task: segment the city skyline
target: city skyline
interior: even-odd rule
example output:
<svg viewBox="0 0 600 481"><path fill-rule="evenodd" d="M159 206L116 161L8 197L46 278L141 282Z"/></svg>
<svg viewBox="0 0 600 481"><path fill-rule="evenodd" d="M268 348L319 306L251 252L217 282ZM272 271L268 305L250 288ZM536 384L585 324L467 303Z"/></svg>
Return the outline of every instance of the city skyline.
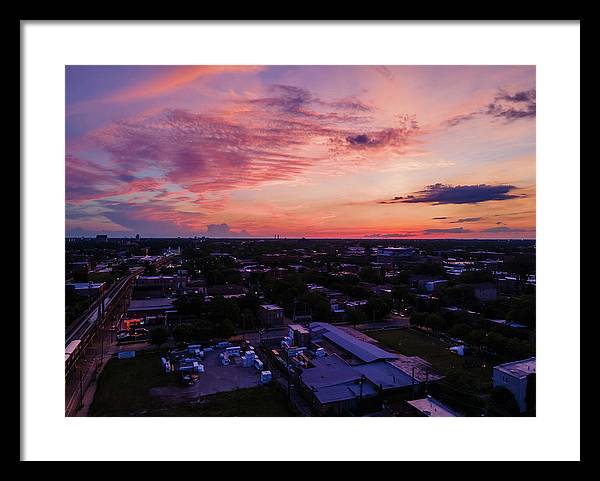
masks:
<svg viewBox="0 0 600 481"><path fill-rule="evenodd" d="M112 237L181 237L197 236L220 237L407 238L535 238L535 66L67 66L66 71L66 236L106 234Z"/></svg>

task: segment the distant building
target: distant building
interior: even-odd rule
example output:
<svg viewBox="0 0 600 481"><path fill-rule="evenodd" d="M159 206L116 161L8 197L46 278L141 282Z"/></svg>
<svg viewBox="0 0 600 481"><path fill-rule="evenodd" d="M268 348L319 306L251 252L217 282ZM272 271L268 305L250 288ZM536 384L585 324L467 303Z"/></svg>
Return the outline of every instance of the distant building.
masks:
<svg viewBox="0 0 600 481"><path fill-rule="evenodd" d="M186 293L191 293L203 295L206 295L207 293L206 283L204 279L200 278L198 279L190 279L187 283L185 290Z"/></svg>
<svg viewBox="0 0 600 481"><path fill-rule="evenodd" d="M439 287L449 284L447 280L434 280L432 281L425 282L424 287L425 291L431 293L435 292Z"/></svg>
<svg viewBox="0 0 600 481"><path fill-rule="evenodd" d="M69 263L68 267L71 270L73 274L83 274L87 273L90 269L91 268L91 264L89 260L84 260L86 261L77 261Z"/></svg>
<svg viewBox="0 0 600 481"><path fill-rule="evenodd" d="M363 256L366 254L366 250L364 247L360 246L348 246L346 250L346 255L351 256Z"/></svg>
<svg viewBox="0 0 600 481"><path fill-rule="evenodd" d="M492 379L494 388L499 387L503 387L509 390L513 394L518 405L521 413L534 408L534 406L528 406L527 403L528 398L534 397L535 389L536 358L532 357L527 359L506 363L493 367Z"/></svg>
<svg viewBox="0 0 600 481"><path fill-rule="evenodd" d="M282 326L284 323L284 309L276 304L266 304L259 307L258 315L259 319L264 327L269 327Z"/></svg>
<svg viewBox="0 0 600 481"><path fill-rule="evenodd" d="M84 296L89 296L95 298L101 295L106 289L106 283L104 282L99 283L87 282L82 282L80 283L67 283L66 286L67 289L72 289L76 294Z"/></svg>
<svg viewBox="0 0 600 481"><path fill-rule="evenodd" d="M164 318L166 312L174 309L173 303L173 299L169 298L153 298L149 299L131 300L128 310L128 314L132 317L137 318L152 317L156 317L160 319Z"/></svg>
<svg viewBox="0 0 600 481"><path fill-rule="evenodd" d="M96 242L107 242L108 240L108 236L106 235L96 235Z"/></svg>
<svg viewBox="0 0 600 481"><path fill-rule="evenodd" d="M178 274L174 276L165 276L161 275L155 276L141 276L137 278L135 285L134 298L156 297L166 297L171 294L171 291L180 290L185 288L189 279L187 274L183 275Z"/></svg>
<svg viewBox="0 0 600 481"><path fill-rule="evenodd" d="M498 278L496 282L497 284L498 291L503 294L516 294L520 293L521 289L521 284L516 276L510 276L506 275Z"/></svg>
<svg viewBox="0 0 600 481"><path fill-rule="evenodd" d="M345 263L341 263L339 267L339 271L343 273L352 273L357 274L360 270L360 266L356 264Z"/></svg>
<svg viewBox="0 0 600 481"><path fill-rule="evenodd" d="M491 283L482 283L478 284L472 284L476 298L482 301L491 301L496 300L497 296L497 290L495 284Z"/></svg>
<svg viewBox="0 0 600 481"><path fill-rule="evenodd" d="M224 285L217 285L211 286L206 288L206 292L208 296L221 296L225 298L238 298L246 296L246 290L243 286L231 284L226 284Z"/></svg>
<svg viewBox="0 0 600 481"><path fill-rule="evenodd" d="M414 248L406 247L388 247L384 248L377 248L377 263L387 265L394 266L403 261L415 255L416 251Z"/></svg>

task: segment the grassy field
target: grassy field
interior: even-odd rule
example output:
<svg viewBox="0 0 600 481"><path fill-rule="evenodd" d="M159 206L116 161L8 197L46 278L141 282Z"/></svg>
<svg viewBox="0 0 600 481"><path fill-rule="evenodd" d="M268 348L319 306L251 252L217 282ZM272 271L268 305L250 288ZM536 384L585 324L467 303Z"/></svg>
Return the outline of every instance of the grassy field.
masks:
<svg viewBox="0 0 600 481"><path fill-rule="evenodd" d="M484 407L492 388L492 366L470 356L459 357L447 350L452 345L430 335L409 329L399 329L397 330L374 331L366 333L385 346L405 355L412 356L419 356L432 364L433 368L446 377L441 384L441 394L450 402L454 401L458 408L471 414L478 412L478 407Z"/></svg>
<svg viewBox="0 0 600 481"><path fill-rule="evenodd" d="M150 388L172 386L177 384L176 377L163 374L158 354L147 354L131 359L110 359L98 380L98 386L93 403L90 409L90 416L266 416L293 416L286 403L284 395L271 386L265 386L211 395L192 403L168 403L150 394Z"/></svg>

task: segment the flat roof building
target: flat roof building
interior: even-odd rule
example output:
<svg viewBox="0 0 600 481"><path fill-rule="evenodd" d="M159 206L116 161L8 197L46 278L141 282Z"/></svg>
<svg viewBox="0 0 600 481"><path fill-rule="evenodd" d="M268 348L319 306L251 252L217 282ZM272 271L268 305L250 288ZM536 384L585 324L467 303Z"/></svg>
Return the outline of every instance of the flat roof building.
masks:
<svg viewBox="0 0 600 481"><path fill-rule="evenodd" d="M312 361L314 367L304 370L300 375L300 379L305 388L305 392L311 395L316 402L316 409L320 415L343 415L363 407L368 400L373 401L378 395L376 388L367 378L336 355L319 358Z"/></svg>
<svg viewBox="0 0 600 481"><path fill-rule="evenodd" d="M492 379L494 388L502 387L508 389L513 395L519 407L520 412L533 411L535 408L535 389L536 357L526 359L502 364L494 367L492 374Z"/></svg>
<svg viewBox="0 0 600 481"><path fill-rule="evenodd" d="M284 309L276 304L264 304L259 307L258 315L259 319L264 327L271 327L282 326L284 323Z"/></svg>
<svg viewBox="0 0 600 481"><path fill-rule="evenodd" d="M371 343L359 339L330 324L326 323L314 322L309 325L312 339L324 338L351 354L356 358L365 363L369 363L375 361L397 359L400 355L386 351Z"/></svg>
<svg viewBox="0 0 600 481"><path fill-rule="evenodd" d="M427 398L418 399L406 402L423 415L429 417L455 417L459 415L447 406L435 399L429 396L425 397Z"/></svg>

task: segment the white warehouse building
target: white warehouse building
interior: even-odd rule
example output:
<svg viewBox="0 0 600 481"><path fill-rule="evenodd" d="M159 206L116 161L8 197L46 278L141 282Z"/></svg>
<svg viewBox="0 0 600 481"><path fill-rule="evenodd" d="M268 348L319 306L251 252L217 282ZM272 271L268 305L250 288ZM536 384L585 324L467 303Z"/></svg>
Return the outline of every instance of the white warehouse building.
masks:
<svg viewBox="0 0 600 481"><path fill-rule="evenodd" d="M528 383L531 382L530 388L535 388L534 379L536 371L536 358L532 357L527 359L502 364L494 367L492 377L494 388L503 387L509 390L514 396L518 404L521 414L527 410L527 391Z"/></svg>

